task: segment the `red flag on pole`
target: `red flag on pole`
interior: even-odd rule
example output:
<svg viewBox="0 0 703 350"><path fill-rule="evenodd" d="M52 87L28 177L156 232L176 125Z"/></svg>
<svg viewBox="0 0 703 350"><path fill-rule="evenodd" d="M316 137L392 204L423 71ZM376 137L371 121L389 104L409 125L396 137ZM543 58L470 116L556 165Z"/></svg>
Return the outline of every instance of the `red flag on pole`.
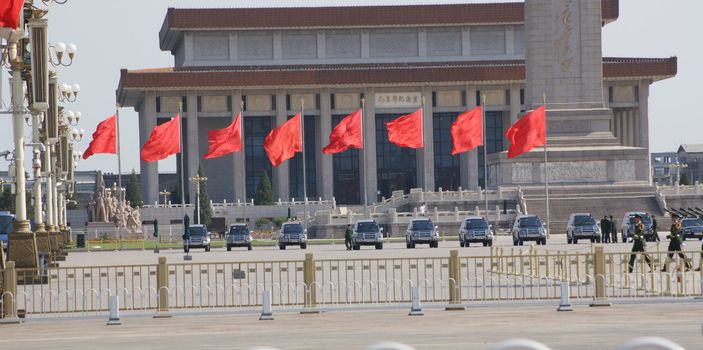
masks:
<svg viewBox="0 0 703 350"><path fill-rule="evenodd" d="M541 106L525 115L508 129L505 135L511 143L508 152L507 158L509 159L529 151L535 147L546 145L546 116L545 107Z"/></svg>
<svg viewBox="0 0 703 350"><path fill-rule="evenodd" d="M231 153L241 151L243 147L241 131L241 113L239 113L231 124L226 128L208 131L208 136L209 150L204 156L205 159L209 159L219 157Z"/></svg>
<svg viewBox="0 0 703 350"><path fill-rule="evenodd" d="M350 148L363 148L362 131L362 110L360 109L347 116L339 122L332 131L329 137L330 143L322 149L324 154L333 154L343 152Z"/></svg>
<svg viewBox="0 0 703 350"><path fill-rule="evenodd" d="M86 159L94 154L103 153L112 154L116 154L116 135L117 131L116 124L116 115L112 115L98 124L95 131L92 135L92 140L81 158Z"/></svg>
<svg viewBox="0 0 703 350"><path fill-rule="evenodd" d="M0 27L5 27L14 29L18 27L19 23L20 12L23 7L24 0L4 0L0 2Z"/></svg>
<svg viewBox="0 0 703 350"><path fill-rule="evenodd" d="M399 117L385 124L388 130L388 137L390 142L400 147L413 148L423 148L423 133L422 116L423 110L421 108L410 114Z"/></svg>
<svg viewBox="0 0 703 350"><path fill-rule="evenodd" d="M453 144L452 155L454 155L471 150L483 144L483 118L482 107L477 107L469 111L459 115L456 120L451 126L450 130Z"/></svg>
<svg viewBox="0 0 703 350"><path fill-rule="evenodd" d="M301 118L300 113L296 115L280 126L272 130L266 138L263 146L272 164L277 167L285 161L293 157L296 152L302 152L301 127Z"/></svg>
<svg viewBox="0 0 703 350"><path fill-rule="evenodd" d="M181 151L179 127L180 127L180 118L177 113L171 120L155 127L146 143L142 146L141 153L141 161L151 162L164 159L170 155L180 153Z"/></svg>

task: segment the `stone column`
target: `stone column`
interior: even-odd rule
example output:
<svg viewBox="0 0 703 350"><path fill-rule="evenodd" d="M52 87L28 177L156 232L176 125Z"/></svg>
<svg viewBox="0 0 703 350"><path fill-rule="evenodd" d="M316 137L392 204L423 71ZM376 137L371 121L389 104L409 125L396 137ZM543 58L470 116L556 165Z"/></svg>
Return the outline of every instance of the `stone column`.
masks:
<svg viewBox="0 0 703 350"><path fill-rule="evenodd" d="M510 125L514 124L519 118L518 118L521 112L520 93L520 85L513 84L510 89L510 116L509 114L510 120ZM506 126L506 130L510 126Z"/></svg>
<svg viewBox="0 0 703 350"><path fill-rule="evenodd" d="M377 180L376 140L375 119L375 97L373 88L366 88L364 92L365 100L365 107L363 112L364 142L365 151L361 150L360 170L366 174L366 182L362 186L368 198L368 203L373 203L377 202ZM364 199L362 194L362 204Z"/></svg>
<svg viewBox="0 0 703 350"><path fill-rule="evenodd" d="M638 131L640 138L638 146L649 150L649 126L648 117L649 81L640 81L639 86L638 100L639 108L638 107L639 129ZM648 176L647 180L652 184L651 171L651 161L650 157L647 157L643 164L646 166Z"/></svg>
<svg viewBox="0 0 703 350"><path fill-rule="evenodd" d="M329 140L329 135L332 129L332 123L331 102L330 98L331 94L329 88L320 92L320 116L317 120L319 124L316 129L318 130L317 137L316 162L318 170L316 174L318 187L318 195L327 200L331 200L334 195L333 156L322 153L322 148L328 144Z"/></svg>
<svg viewBox="0 0 703 350"><path fill-rule="evenodd" d="M189 181L189 177L197 175L200 162L199 140L198 127L198 110L197 95L194 91L187 94L187 104L188 108L186 113L187 117L186 124L186 134L187 136L185 166L186 170L184 180L188 189L189 201L191 203L196 203L197 199L197 183Z"/></svg>
<svg viewBox="0 0 703 350"><path fill-rule="evenodd" d="M246 202L247 195L246 192L246 168L245 155L246 150L244 148L240 152L232 153L233 161L233 175L232 177L235 203L238 198L242 202ZM241 109L242 94L241 91L236 91L231 93L232 115L234 119L242 111L241 129L244 130L244 113ZM244 133L241 134L242 139L244 142Z"/></svg>
<svg viewBox="0 0 703 350"><path fill-rule="evenodd" d="M461 185L463 189L478 190L478 149L474 149L468 152L465 152L460 155L460 175ZM476 92L476 86L466 86L466 109L469 110L476 107L476 102L475 98Z"/></svg>
<svg viewBox="0 0 703 350"><path fill-rule="evenodd" d="M139 129L140 149L147 141L153 129L156 125L156 93L153 91L146 91L142 104L139 110ZM145 203L152 204L158 200L159 185L158 178L158 162L150 162L140 161L140 190Z"/></svg>
<svg viewBox="0 0 703 350"><path fill-rule="evenodd" d="M274 191L274 198L275 202L279 198L284 201L289 200L289 179L290 175L289 170L289 162L284 162L278 167L273 169L273 178L272 183ZM287 112L286 95L285 91L281 90L276 93L276 123L272 127L272 129L281 125L287 121Z"/></svg>
<svg viewBox="0 0 703 350"><path fill-rule="evenodd" d="M434 191L434 154L433 131L433 117L432 94L432 87L423 87L422 91L422 95L425 100L423 115L423 129L424 147L417 150L416 156L417 158L417 186L424 189L426 191Z"/></svg>

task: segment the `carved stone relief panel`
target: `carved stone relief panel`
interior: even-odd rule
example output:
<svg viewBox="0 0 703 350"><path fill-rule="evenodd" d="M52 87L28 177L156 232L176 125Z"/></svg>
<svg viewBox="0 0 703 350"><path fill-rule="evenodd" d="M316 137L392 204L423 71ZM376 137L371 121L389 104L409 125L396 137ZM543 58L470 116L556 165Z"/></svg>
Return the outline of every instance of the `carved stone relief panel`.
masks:
<svg viewBox="0 0 703 350"><path fill-rule="evenodd" d="M160 111L163 113L179 113L179 105L182 101L182 97L178 96L161 96L160 99Z"/></svg>
<svg viewBox="0 0 703 350"><path fill-rule="evenodd" d="M634 86L613 86L613 102L620 103L637 102Z"/></svg>
<svg viewBox="0 0 703 350"><path fill-rule="evenodd" d="M271 95L247 95L246 98L246 109L249 111L269 111L272 109L271 100Z"/></svg>
<svg viewBox="0 0 703 350"><path fill-rule="evenodd" d="M532 171L533 167L532 163L512 163L512 182L516 184L525 183L533 183L533 175Z"/></svg>
<svg viewBox="0 0 703 350"><path fill-rule="evenodd" d="M635 161L633 160L616 160L614 163L615 177L615 181L632 181L636 180L636 176Z"/></svg>
<svg viewBox="0 0 703 350"><path fill-rule="evenodd" d="M201 96L201 112L227 112L227 96Z"/></svg>
<svg viewBox="0 0 703 350"><path fill-rule="evenodd" d="M215 33L193 33L193 56L195 60L229 60L229 34L226 32L219 32Z"/></svg>
<svg viewBox="0 0 703 350"><path fill-rule="evenodd" d="M334 93L335 105L335 109L356 109L360 107L359 94L353 93Z"/></svg>
<svg viewBox="0 0 703 350"><path fill-rule="evenodd" d="M461 56L462 52L462 37L461 28L457 27L449 27L445 28L431 28L427 30L427 56Z"/></svg>
<svg viewBox="0 0 703 350"><path fill-rule="evenodd" d="M314 94L290 94L290 105L291 110L296 111L300 111L303 106L307 110L312 110L317 108Z"/></svg>
<svg viewBox="0 0 703 350"><path fill-rule="evenodd" d="M549 162L549 182L603 182L607 181L607 174L606 161L586 161L582 162ZM540 181L544 183L544 164L540 164Z"/></svg>
<svg viewBox="0 0 703 350"><path fill-rule="evenodd" d="M548 121L548 129L550 133L582 133L591 131L591 122L587 120L558 120L554 121Z"/></svg>
<svg viewBox="0 0 703 350"><path fill-rule="evenodd" d="M416 29L379 29L377 30L371 30L369 34L370 56L373 57L409 57L418 56L418 33Z"/></svg>
<svg viewBox="0 0 703 350"><path fill-rule="evenodd" d="M506 90L482 90L480 94L485 95L486 101L486 105L506 105Z"/></svg>
<svg viewBox="0 0 703 350"><path fill-rule="evenodd" d="M450 91L436 91L436 105L439 107L457 107L462 106L461 91L457 90Z"/></svg>
<svg viewBox="0 0 703 350"><path fill-rule="evenodd" d="M505 26L482 26L480 27L472 27L470 35L471 41L471 51L472 55L498 55L505 54L506 50L505 33Z"/></svg>
<svg viewBox="0 0 703 350"><path fill-rule="evenodd" d="M361 32L357 30L347 30L341 31L327 31L325 34L326 38L325 42L326 58L352 58L361 57Z"/></svg>
<svg viewBox="0 0 703 350"><path fill-rule="evenodd" d="M238 32L238 57L240 60L273 59L273 32Z"/></svg>

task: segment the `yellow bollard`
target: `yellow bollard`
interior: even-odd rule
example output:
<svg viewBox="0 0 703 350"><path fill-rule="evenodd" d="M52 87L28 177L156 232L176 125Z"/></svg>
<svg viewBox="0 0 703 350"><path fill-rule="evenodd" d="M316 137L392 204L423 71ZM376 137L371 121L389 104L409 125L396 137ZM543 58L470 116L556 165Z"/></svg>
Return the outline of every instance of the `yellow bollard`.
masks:
<svg viewBox="0 0 703 350"><path fill-rule="evenodd" d="M154 316L154 318L164 318L171 317L169 313L169 278L168 267L166 257L158 257L157 274L157 289L159 298L158 303L158 307L157 312Z"/></svg>
<svg viewBox="0 0 703 350"><path fill-rule="evenodd" d="M304 270L305 296L305 309L300 313L319 313L319 311L315 309L316 305L316 295L315 272L315 262L312 253L306 253L305 256L304 266Z"/></svg>
<svg viewBox="0 0 703 350"><path fill-rule="evenodd" d="M4 323L18 323L21 321L17 316L16 298L17 294L17 274L14 261L7 261L3 273L3 284L2 297L3 301L2 308L0 311L2 317L0 317Z"/></svg>

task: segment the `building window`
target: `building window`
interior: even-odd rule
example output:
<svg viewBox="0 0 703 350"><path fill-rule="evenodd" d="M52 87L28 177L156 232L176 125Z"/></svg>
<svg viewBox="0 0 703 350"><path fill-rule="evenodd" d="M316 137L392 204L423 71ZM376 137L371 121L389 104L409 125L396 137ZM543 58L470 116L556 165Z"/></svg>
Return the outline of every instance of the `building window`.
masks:
<svg viewBox="0 0 703 350"><path fill-rule="evenodd" d="M339 153L333 155L333 179L329 179L333 184L334 197L338 204L358 204L362 202L361 197L361 181L362 175L360 172L359 162L361 151L360 149L351 148L343 152ZM332 116L332 126L334 127L347 115L336 115Z"/></svg>
<svg viewBox="0 0 703 350"><path fill-rule="evenodd" d="M503 116L501 111L486 111L486 133L487 153L490 154L504 151L504 139ZM484 168L484 153L483 146L478 148L478 173L479 185L481 188L485 188Z"/></svg>
<svg viewBox="0 0 703 350"><path fill-rule="evenodd" d="M382 197L389 198L392 192L396 190L402 190L406 192L417 186L416 149L402 148L392 144L388 140L387 130L385 124L401 116L401 114L376 114L376 135L377 181L378 189Z"/></svg>
<svg viewBox="0 0 703 350"><path fill-rule="evenodd" d="M307 184L307 198L313 198L317 197L316 178L316 158L317 146L315 142L315 136L316 116L304 116L304 138ZM289 183L290 197L304 200L304 195L302 157L302 153L298 153L290 160L289 173Z"/></svg>
<svg viewBox="0 0 703 350"><path fill-rule="evenodd" d="M272 171L272 166L264 150L263 145L265 139L271 129L271 121L272 117L266 116L248 116L244 118L244 134L245 152L246 174L246 188L247 198L250 199L254 197L260 181L262 171L266 172L271 182L273 182Z"/></svg>
<svg viewBox="0 0 703 350"><path fill-rule="evenodd" d="M451 154L453 146L450 130L452 124L456 118L457 113L434 113L433 118L434 167L435 181L435 187L445 190L456 190L460 185L460 159L459 155L453 156Z"/></svg>

